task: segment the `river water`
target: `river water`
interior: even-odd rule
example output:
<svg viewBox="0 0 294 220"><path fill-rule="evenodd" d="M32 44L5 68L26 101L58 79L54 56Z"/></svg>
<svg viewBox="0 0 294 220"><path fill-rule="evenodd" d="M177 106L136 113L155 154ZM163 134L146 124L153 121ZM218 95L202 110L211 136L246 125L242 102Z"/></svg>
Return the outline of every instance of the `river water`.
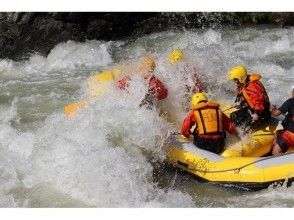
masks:
<svg viewBox="0 0 294 220"><path fill-rule="evenodd" d="M56 45L46 57L35 54L28 55L29 59L17 62L8 59L0 61L0 207L294 207L294 188L271 188L255 192L248 192L199 182L190 176L178 172L163 163L165 156L161 148L170 133L177 131L186 113L179 99L183 93L184 84L177 68L167 65L167 55L173 48L182 48L186 53L185 66L198 72L210 98L233 103L233 83L227 80L227 72L230 67L237 64L245 64L250 72L258 72L262 74L264 83L272 103L279 105L290 96L290 89L294 82L294 28L279 29L268 27L250 27L252 28L233 29L225 28L218 30L207 29L182 32L170 31L148 35L138 39L111 42L89 41L82 43L69 41ZM120 92L112 85L111 92L99 97L93 105L86 109L81 110L76 118L70 120L64 117L63 108L66 104L84 98L87 91L86 79L95 72L112 67L118 64L130 64L146 53L152 53L157 59L157 67L155 73L169 89L169 98L160 104L173 115L176 123L167 122L156 109L151 110L137 107L144 95L146 86L140 78L135 76L130 89L130 94Z"/></svg>

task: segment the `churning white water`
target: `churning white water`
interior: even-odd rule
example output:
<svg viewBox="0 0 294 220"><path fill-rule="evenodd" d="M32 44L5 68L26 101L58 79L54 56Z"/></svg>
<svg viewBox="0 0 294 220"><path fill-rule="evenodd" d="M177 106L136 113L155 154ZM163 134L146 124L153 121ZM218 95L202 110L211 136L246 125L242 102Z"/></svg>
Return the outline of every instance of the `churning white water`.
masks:
<svg viewBox="0 0 294 220"><path fill-rule="evenodd" d="M25 61L0 60L0 207L294 207L294 195L293 188L268 189L257 192L245 192L207 184L201 184L192 178L161 167L160 163L165 159L161 149L162 145L170 133L178 130L180 122L186 113L182 103L184 83L181 76L186 73L189 83L191 71L197 71L211 99L233 102L233 84L227 80L227 72L230 67L237 64L245 64L250 71L261 73L272 103L279 105L290 96L290 86L294 84L294 28L280 29L257 27L255 28L213 30L209 29L186 32L169 32L158 33L127 41L113 42L90 41L79 43L70 41L56 45L47 57L35 54ZM167 109L177 123L173 124L160 117L159 110L151 110L137 107L144 96L146 86L140 78L135 76L129 90L129 94L118 90L114 85L110 85L110 92L99 97L93 105L80 111L76 118L69 120L63 116L63 106L69 103L84 98L86 91L86 79L95 72L112 67L118 64L125 64L136 61L144 53L152 53L157 59L156 75L165 83L169 90L169 96L161 105L162 109ZM171 67L167 63L167 55L173 48L182 48L186 53L184 66Z"/></svg>

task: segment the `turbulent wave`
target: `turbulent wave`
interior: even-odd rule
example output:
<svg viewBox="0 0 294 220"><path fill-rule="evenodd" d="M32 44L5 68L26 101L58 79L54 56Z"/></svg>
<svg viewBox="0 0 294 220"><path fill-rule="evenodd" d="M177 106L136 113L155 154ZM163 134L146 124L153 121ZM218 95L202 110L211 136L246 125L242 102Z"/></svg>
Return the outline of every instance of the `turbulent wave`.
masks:
<svg viewBox="0 0 294 220"><path fill-rule="evenodd" d="M209 207L213 206L230 207L293 207L293 188L268 189L258 192L241 192L221 188L207 184L200 184L193 179L167 170L158 178L155 162L165 160L161 147L167 136L172 132L177 131L186 111L185 104L183 74L187 77L188 83L192 83L191 76L193 71L197 72L210 98L232 102L233 98L233 84L227 80L227 72L230 66L241 63L247 66L249 71L261 73L272 102L278 105L288 98L290 86L294 84L293 66L294 42L294 29L277 29L258 27L234 30L230 29L214 30L208 29L186 32L163 32L121 42L108 42L90 41L79 43L70 41L56 45L46 58L34 53L25 61L0 60L0 207ZM63 106L70 102L82 99L86 91L85 81L94 72L117 65L135 61L146 52L154 54L157 59L157 68L155 74L165 83L169 90L169 97L159 106L161 110L140 108L138 106L146 91L146 86L140 77L134 77L128 94L119 91L114 84L110 86L110 92L102 96L91 106L81 111L76 119L68 120L63 117ZM185 64L176 68L167 65L167 54L174 48L184 49L186 53ZM169 119L173 118L174 124L159 116L165 110L169 111Z"/></svg>

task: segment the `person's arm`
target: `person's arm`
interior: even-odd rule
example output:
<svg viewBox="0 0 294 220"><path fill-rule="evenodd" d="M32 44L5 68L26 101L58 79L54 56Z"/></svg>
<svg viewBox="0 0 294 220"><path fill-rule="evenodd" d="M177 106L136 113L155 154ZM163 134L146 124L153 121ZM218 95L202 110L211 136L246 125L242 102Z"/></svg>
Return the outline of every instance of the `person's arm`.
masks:
<svg viewBox="0 0 294 220"><path fill-rule="evenodd" d="M290 102L289 99L283 103L281 107L277 108L275 107L277 106L271 105L270 110L272 115L274 116L278 116L282 114L286 114L289 110L290 106Z"/></svg>
<svg viewBox="0 0 294 220"><path fill-rule="evenodd" d="M231 134L234 135L238 132L236 132L236 127L234 123L223 113L222 114L222 119L223 119L222 121L224 129Z"/></svg>
<svg viewBox="0 0 294 220"><path fill-rule="evenodd" d="M190 130L195 123L196 123L195 121L194 112L192 111L190 112L189 112L185 119L184 119L181 130L182 135L183 135L188 138L189 137L191 132L190 131Z"/></svg>
<svg viewBox="0 0 294 220"><path fill-rule="evenodd" d="M278 116L282 114L282 113L276 106L272 106L270 111L272 112L270 113L274 116Z"/></svg>

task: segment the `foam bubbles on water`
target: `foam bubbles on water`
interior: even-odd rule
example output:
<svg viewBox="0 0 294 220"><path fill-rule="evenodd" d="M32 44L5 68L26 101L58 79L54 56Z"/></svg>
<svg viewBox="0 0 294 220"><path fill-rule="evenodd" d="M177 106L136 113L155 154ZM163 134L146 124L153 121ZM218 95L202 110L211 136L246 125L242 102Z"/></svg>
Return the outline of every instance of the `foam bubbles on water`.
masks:
<svg viewBox="0 0 294 220"><path fill-rule="evenodd" d="M11 170L8 185L11 187L2 190L11 196L8 192L14 192L17 196L17 204L24 206L34 203L41 198L35 196L21 196L22 190L17 190L19 186L29 190L42 185L44 189L50 187L60 193L89 206L106 207L182 207L192 206L193 202L190 196L175 190L164 190L157 188L152 179L153 168L148 160L148 154L156 153L157 159L163 157L160 147L170 129L169 124L159 117L156 111L137 107L144 96L144 92L147 88L142 79L134 77L134 85L130 85L129 92L134 95L129 95L113 89L113 93L100 97L95 104L87 109L82 110L77 118L72 120L65 120L62 115L52 115L46 119L44 126L31 133L14 134L14 138L8 141L8 147L5 154L11 157L13 166L21 176L14 174L15 170Z"/></svg>
<svg viewBox="0 0 294 220"><path fill-rule="evenodd" d="M91 40L83 43L71 41L66 42L58 44L54 47L46 57L36 54L31 55L29 59L20 63L9 60L0 60L0 73L2 72L3 75L7 75L11 77L33 75L37 74L39 76L46 75L51 72L67 70L65 71L69 72L75 68L82 67L97 67L104 67L112 63L113 61L112 57L109 51L109 48L119 45L119 43L95 41L96 40Z"/></svg>
<svg viewBox="0 0 294 220"><path fill-rule="evenodd" d="M268 188L270 189L263 190L256 192L249 192L237 197L233 196L226 198L225 201L228 207L246 207L250 208L261 207L265 208L269 207L284 208L292 208L294 205L294 198L293 187L289 188L286 188L286 186L281 186L276 188L270 187Z"/></svg>
<svg viewBox="0 0 294 220"><path fill-rule="evenodd" d="M109 48L112 44L111 42L105 43L93 40L83 43L79 43L72 41L67 41L69 42L59 44L52 49L47 57L48 65L47 63L49 69L70 69L75 68L79 66L95 66L93 67L102 66L106 66L113 62L112 58L109 52Z"/></svg>

